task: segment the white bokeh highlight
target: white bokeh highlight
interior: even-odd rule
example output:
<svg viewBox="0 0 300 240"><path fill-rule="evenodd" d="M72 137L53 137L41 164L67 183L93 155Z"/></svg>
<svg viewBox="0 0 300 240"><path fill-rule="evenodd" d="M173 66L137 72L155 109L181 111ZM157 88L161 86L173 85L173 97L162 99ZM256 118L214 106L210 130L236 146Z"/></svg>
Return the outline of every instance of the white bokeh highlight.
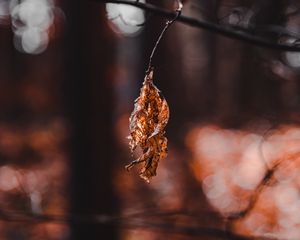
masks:
<svg viewBox="0 0 300 240"><path fill-rule="evenodd" d="M51 0L24 0L20 1L14 0L10 0L8 10L9 8L12 23L12 27L14 34L14 42L15 48L21 52L32 54L40 54L46 50L49 42L49 29L52 25L54 21L54 13L56 8Z"/></svg>
<svg viewBox="0 0 300 240"><path fill-rule="evenodd" d="M107 16L111 23L111 26L114 31L120 34L127 36L134 36L139 33L142 28L140 25L144 23L145 19L144 11L136 7L122 4L117 4L107 3L106 6ZM141 0L140 3L145 3L145 0Z"/></svg>

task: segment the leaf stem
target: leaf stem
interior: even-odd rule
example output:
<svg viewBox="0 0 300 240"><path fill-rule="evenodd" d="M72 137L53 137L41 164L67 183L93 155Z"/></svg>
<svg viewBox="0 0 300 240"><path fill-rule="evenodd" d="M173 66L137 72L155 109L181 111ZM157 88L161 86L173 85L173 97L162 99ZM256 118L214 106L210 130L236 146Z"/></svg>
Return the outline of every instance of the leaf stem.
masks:
<svg viewBox="0 0 300 240"><path fill-rule="evenodd" d="M150 56L149 61L148 67L146 71L146 74L149 74L153 67L152 64L152 60L158 46L161 41L161 40L163 36L167 30L177 19L181 14L182 8L183 8L183 4L182 4L181 0L177 0L177 2L178 6L176 10L176 14L174 18L170 20L167 20L167 21L157 40L153 48Z"/></svg>

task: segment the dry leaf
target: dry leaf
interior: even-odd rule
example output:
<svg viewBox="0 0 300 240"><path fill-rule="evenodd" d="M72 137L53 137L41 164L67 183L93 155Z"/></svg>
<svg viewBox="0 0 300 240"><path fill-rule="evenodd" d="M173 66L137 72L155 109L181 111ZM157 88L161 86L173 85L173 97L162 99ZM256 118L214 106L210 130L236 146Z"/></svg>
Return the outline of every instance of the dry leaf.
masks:
<svg viewBox="0 0 300 240"><path fill-rule="evenodd" d="M142 155L137 159L126 166L126 169L129 170L136 164L144 162L144 166L141 170L140 177L149 183L150 178L156 175L156 171L159 161L167 157L167 139L164 135L165 131L164 130L167 124L169 117L169 108L165 99L161 96L160 92L153 83L153 70L151 70L149 74L146 75L140 93L140 95L135 101L134 109L130 117L130 135L129 137L130 141L129 145L132 153L138 147L140 147L142 151Z"/></svg>

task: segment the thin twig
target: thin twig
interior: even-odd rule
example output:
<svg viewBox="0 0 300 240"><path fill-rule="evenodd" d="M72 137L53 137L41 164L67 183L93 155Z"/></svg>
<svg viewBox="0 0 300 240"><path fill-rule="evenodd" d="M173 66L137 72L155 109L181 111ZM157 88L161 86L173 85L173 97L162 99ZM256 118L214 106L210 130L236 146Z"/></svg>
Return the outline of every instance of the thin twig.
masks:
<svg viewBox="0 0 300 240"><path fill-rule="evenodd" d="M273 180L274 174L278 167L279 167L279 163L272 168L267 170L263 178L256 188L254 192L250 198L249 202L246 208L238 212L232 213L231 212L227 218L228 220L233 221L243 218L249 214L252 211L256 204L258 199L265 188L269 186L271 181Z"/></svg>
<svg viewBox="0 0 300 240"><path fill-rule="evenodd" d="M176 14L174 18L166 22L165 26L159 36L153 48L150 56L149 61L148 67L146 71L146 74L149 74L152 68L152 60L155 52L164 34L167 30L178 18L181 14L182 8L183 6L181 0L177 0L178 4L178 6L176 10Z"/></svg>
<svg viewBox="0 0 300 240"><path fill-rule="evenodd" d="M254 45L271 49L286 51L300 51L300 47L296 45L292 44L287 44L283 43L273 42L269 40L255 35L251 33L249 33L249 29L245 29L228 26L225 26L202 20L186 16L181 15L175 20L177 21L193 27L199 28L215 33L234 39L240 40ZM134 6L159 16L168 18L169 19L173 19L178 14L168 10L163 9L151 4L127 0L90 0L93 1L108 3L124 4Z"/></svg>

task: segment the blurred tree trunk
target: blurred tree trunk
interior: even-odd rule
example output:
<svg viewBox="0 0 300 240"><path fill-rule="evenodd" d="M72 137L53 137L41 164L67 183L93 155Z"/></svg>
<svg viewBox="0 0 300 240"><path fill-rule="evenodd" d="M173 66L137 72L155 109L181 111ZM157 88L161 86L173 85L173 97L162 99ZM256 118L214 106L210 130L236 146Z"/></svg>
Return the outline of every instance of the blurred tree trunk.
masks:
<svg viewBox="0 0 300 240"><path fill-rule="evenodd" d="M71 123L71 169L72 173L71 180L71 213L82 215L97 214L105 214L110 215L117 212L118 207L112 185L112 171L114 144L112 133L112 118L114 103L112 92L113 82L112 67L115 45L113 37L107 26L103 4L80 1L68 1L65 8L67 23L67 35L66 39L68 74L65 86L67 109ZM78 224L74 222L71 227L71 239L117 239L117 230L114 225L84 224Z"/></svg>
<svg viewBox="0 0 300 240"><path fill-rule="evenodd" d="M240 41L234 40L221 36L217 36L217 41L215 55L216 63L213 68L214 74L214 78L217 83L214 95L217 100L215 111L215 119L221 124L233 127L237 127L253 118L261 117L266 118L270 115L276 115L277 119L282 113L282 103L280 100L280 82L274 80L273 76L270 79L266 73L270 69L267 69L268 63L266 61L273 57L269 54L273 52L267 49L263 49ZM253 2L236 0L229 3L234 6L239 7L245 7L246 11L252 12L253 16L251 20L251 24L260 25L272 24L279 25L284 24L284 13L287 1L280 0L272 1L270 0ZM229 14L233 11L233 7L229 11L227 5L228 0L223 0L220 5L219 14L221 16Z"/></svg>
<svg viewBox="0 0 300 240"><path fill-rule="evenodd" d="M251 116L261 116L265 118L275 117L276 121L282 119L284 110L285 111L283 103L280 96L280 90L282 86L282 82L278 81L274 81L274 75L270 74L270 67L267 61L272 58L276 58L276 55L281 54L278 52L270 51L266 49L261 49L251 45L245 44L243 55L240 62L240 77L237 102L239 103L239 113L246 113L247 118ZM256 2L252 7L258 10L255 15L255 23L257 26L264 25L284 25L286 21L285 16L285 10L288 5L288 1L280 0L265 0L267 1ZM276 39L277 36L270 36Z"/></svg>

